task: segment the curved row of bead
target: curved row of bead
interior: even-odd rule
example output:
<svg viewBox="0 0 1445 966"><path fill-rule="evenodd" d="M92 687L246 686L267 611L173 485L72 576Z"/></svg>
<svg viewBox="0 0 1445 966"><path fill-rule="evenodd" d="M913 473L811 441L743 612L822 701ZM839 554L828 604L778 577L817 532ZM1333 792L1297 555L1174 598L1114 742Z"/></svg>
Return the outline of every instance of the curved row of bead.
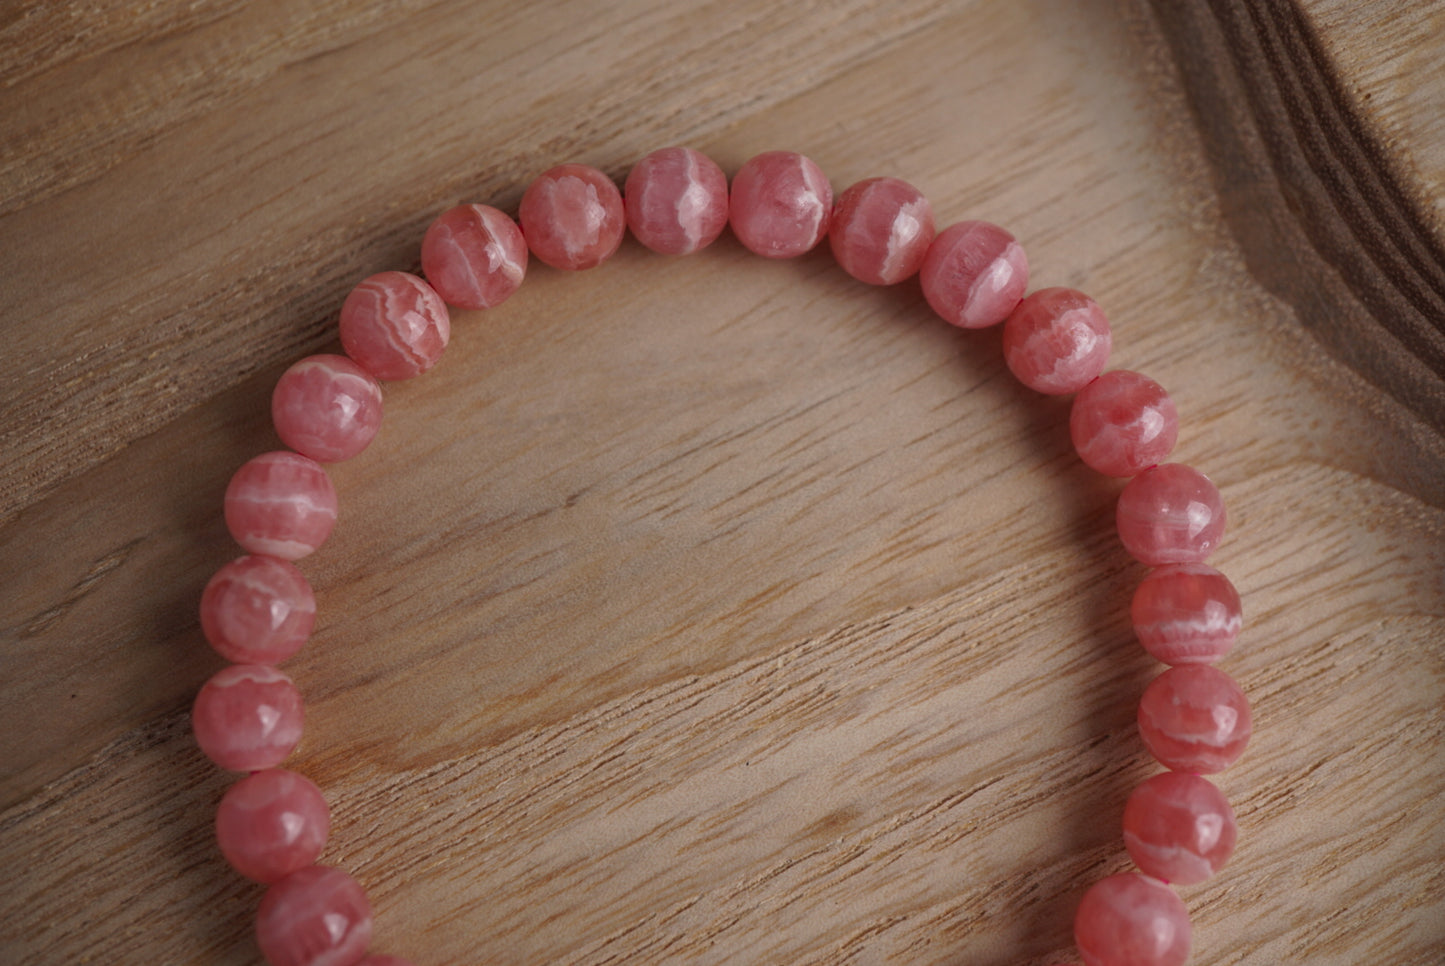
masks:
<svg viewBox="0 0 1445 966"><path fill-rule="evenodd" d="M928 303L950 324L974 329L1002 323L1006 365L1027 386L1047 394L1076 394L1069 424L1080 459L1102 474L1131 478L1118 499L1117 528L1127 552L1153 568L1132 600L1132 623L1147 652L1170 666L1143 693L1137 723L1148 751L1169 770L1145 781L1128 800L1123 819L1125 846L1141 872L1110 876L1088 890L1076 915L1075 938L1088 966L1179 966L1189 955L1190 927L1185 907L1167 883L1196 884L1222 867L1235 845L1235 820L1225 797L1203 776L1232 764L1250 736L1250 710L1237 683L1210 665L1230 651L1242 625L1239 596L1225 577L1202 563L1222 538L1225 515L1219 492L1205 476L1182 464L1162 463L1175 445L1178 421L1174 405L1159 384L1133 371L1104 372L1113 337L1100 306L1078 291L1053 287L1024 296L1029 272L1025 254L1011 234L987 222L961 222L936 233L928 201L915 188L894 178L875 178L853 185L836 200L818 165L797 153L768 152L746 162L731 182L706 155L672 147L651 153L630 171L623 193L598 169L570 163L548 170L525 191L517 223L496 208L468 204L444 212L428 229L420 251L424 279L397 271L368 277L345 300L338 325L346 356L316 355L298 362L280 378L273 396L273 424L289 450L262 454L239 468L226 491L225 521L248 554L220 568L200 601L203 633L231 665L207 681L195 701L192 727L201 749L224 769L253 772L226 791L215 826L222 853L241 874L270 885L257 914L257 941L272 966L320 963L402 966L405 960L365 954L371 931L371 913L361 886L340 870L314 864L330 831L327 805L314 783L278 767L300 740L303 711L299 691L275 665L298 651L312 630L316 604L307 581L291 563L322 545L336 520L337 496L321 464L350 458L365 449L381 423L380 380L412 378L435 365L449 340L448 304L472 310L497 306L520 286L530 254L561 270L594 268L618 249L626 226L643 245L666 254L687 254L710 244L728 224L746 248L773 259L800 255L827 238L838 263L867 284L893 284L918 274Z"/></svg>

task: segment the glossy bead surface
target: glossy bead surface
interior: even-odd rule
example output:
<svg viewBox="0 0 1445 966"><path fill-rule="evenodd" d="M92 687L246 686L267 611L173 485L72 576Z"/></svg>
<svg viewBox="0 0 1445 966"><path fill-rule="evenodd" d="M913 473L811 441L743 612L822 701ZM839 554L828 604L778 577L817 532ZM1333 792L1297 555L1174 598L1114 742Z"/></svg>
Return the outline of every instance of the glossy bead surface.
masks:
<svg viewBox="0 0 1445 966"><path fill-rule="evenodd" d="M597 267L619 248L626 224L622 197L615 184L600 169L580 164L565 164L547 170L530 184L523 195L519 210L522 233L532 254L548 265L562 270L581 270Z"/></svg>
<svg viewBox="0 0 1445 966"><path fill-rule="evenodd" d="M301 737L304 713L300 692L286 675L272 667L257 665L233 665L219 671L203 685L192 707L192 728L200 749L221 768L234 771L257 771L278 766L293 750Z"/></svg>
<svg viewBox="0 0 1445 966"><path fill-rule="evenodd" d="M817 245L828 231L833 199L831 185L818 165L804 155L783 151L770 151L755 156L744 163L733 178L729 204L729 219L733 232L744 246L754 253L771 258L788 258L802 255Z"/></svg>
<svg viewBox="0 0 1445 966"><path fill-rule="evenodd" d="M1166 459L1177 441L1178 417L1175 405L1161 386L1146 376L1127 370L1118 370L1104 373L1080 390L1072 405L1070 423L1072 441L1082 461L1096 471L1113 477L1130 477Z"/></svg>
<svg viewBox="0 0 1445 966"><path fill-rule="evenodd" d="M1149 685L1142 696L1138 713L1138 726L1145 746L1158 762L1171 770L1208 774L1222 771L1237 760L1243 752L1251 734L1252 724L1250 708L1241 688L1230 676L1209 665L1186 665L1168 669Z"/></svg>
<svg viewBox="0 0 1445 966"><path fill-rule="evenodd" d="M220 655L238 664L275 664L293 655L308 639L315 622L316 604L312 589L302 573L292 564L274 557L251 555L236 559L220 568L207 584L200 601L200 622L207 640Z"/></svg>
<svg viewBox="0 0 1445 966"><path fill-rule="evenodd" d="M1005 322L1003 333L1003 350L1007 366L1024 385L1041 393L1058 395L1078 392L1103 373L1112 347L1111 328L1100 307L1087 295L1069 288L1048 288L1030 294L1021 301Z"/></svg>
<svg viewBox="0 0 1445 966"><path fill-rule="evenodd" d="M399 380L414 377L432 368L439 360L450 339L449 313L441 296L421 278L406 272L389 271L373 275L362 281L348 296L342 306L339 321L340 340L348 356L378 380Z"/></svg>
<svg viewBox="0 0 1445 966"><path fill-rule="evenodd" d="M712 243L726 226L728 218L728 185L726 176L719 166L704 154L688 148L670 147L652 152L639 161L630 171L624 185L623 196L627 226L640 243L656 252L672 255L690 254Z"/></svg>
<svg viewBox="0 0 1445 966"><path fill-rule="evenodd" d="M337 499L335 490L325 471L316 461L292 452L274 451L253 458L239 468L228 484L224 500L224 516L229 532L240 545L252 553L296 560L318 549L331 533L337 519Z"/></svg>
<svg viewBox="0 0 1445 966"><path fill-rule="evenodd" d="M1147 575L1135 592L1131 606L1131 616L1136 634L1144 648L1159 661L1172 665L1215 663L1232 649L1242 628L1242 607L1239 594L1228 579L1217 570L1202 564L1180 564L1158 568Z"/></svg>
<svg viewBox="0 0 1445 966"><path fill-rule="evenodd" d="M1125 549L1138 560L1151 566L1202 562L1218 547L1224 535L1226 516L1222 496L1212 482L1200 472L1184 464L1166 463L1144 471L1129 482L1120 493L1116 509L1116 527Z"/></svg>
<svg viewBox="0 0 1445 966"><path fill-rule="evenodd" d="M833 210L828 236L835 259L849 275L868 284L889 285L904 281L919 270L936 232L930 204L917 188L899 179L882 177L868 179L851 186L839 196Z"/></svg>
<svg viewBox="0 0 1445 966"><path fill-rule="evenodd" d="M1126 847L1135 863L1144 873L1170 883L1188 885L1205 881L1225 865L1234 849L1237 833L1235 817L1224 795L1210 782L1201 776L1176 772L1168 772L1151 777L1134 790L1126 805L1123 820L1123 834Z"/></svg>
<svg viewBox="0 0 1445 966"><path fill-rule="evenodd" d="M338 462L358 455L374 439L382 420L382 394L377 380L351 359L341 355L321 354L307 357L290 366L278 381L272 396L272 419L277 432L283 442L297 452L319 462Z"/></svg>
<svg viewBox="0 0 1445 966"><path fill-rule="evenodd" d="M427 281L446 303L464 309L489 309L501 304L518 289L525 275L528 249L520 228L503 212L490 206L471 204L448 209L429 226L421 245L421 266Z"/></svg>
<svg viewBox="0 0 1445 966"><path fill-rule="evenodd" d="M372 913L363 889L353 878L340 870L324 866L310 866L292 873L270 887L261 900L256 919L256 939L263 955L271 966L354 966L363 959L373 928Z"/></svg>
<svg viewBox="0 0 1445 966"><path fill-rule="evenodd" d="M215 824L218 844L223 855L240 874L259 882L270 883L314 863L325 845L330 827L329 810L322 794L315 784L301 775L282 769L268 769L249 775L228 789L218 807Z"/></svg>
<svg viewBox="0 0 1445 966"><path fill-rule="evenodd" d="M1170 887L1152 878L1134 873L1124 873L1103 879L1086 891L1075 918L1075 939L1086 966L1182 966L1188 959L1191 941L1191 927L1185 905Z"/></svg>
<svg viewBox="0 0 1445 966"><path fill-rule="evenodd" d="M984 328L1004 322L1025 295L1029 275L1026 253L1009 232L988 222L968 221L949 226L939 233L928 248L920 272L920 281L925 298L936 313L950 324L967 329Z"/></svg>

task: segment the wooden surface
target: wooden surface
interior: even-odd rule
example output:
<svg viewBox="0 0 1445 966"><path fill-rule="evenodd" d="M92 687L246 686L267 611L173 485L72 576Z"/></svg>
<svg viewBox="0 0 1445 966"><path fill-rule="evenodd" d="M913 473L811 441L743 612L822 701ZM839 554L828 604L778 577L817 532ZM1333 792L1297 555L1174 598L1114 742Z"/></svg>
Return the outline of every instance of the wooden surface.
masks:
<svg viewBox="0 0 1445 966"><path fill-rule="evenodd" d="M214 804L228 783L191 746L185 709L218 661L198 633L195 604L209 573L236 553L220 522L220 494L236 465L276 443L266 420L270 384L300 354L331 345L343 294L369 272L415 266L420 233L435 213L462 199L514 207L529 176L571 159L617 175L651 147L688 142L733 170L753 152L780 147L808 152L840 187L872 174L904 176L929 194L942 223L974 216L1008 225L1029 249L1035 285L1077 285L1102 302L1115 326L1115 366L1144 370L1170 388L1184 420L1177 454L1222 485L1232 528L1215 561L1245 593L1247 633L1224 665L1251 695L1257 732L1245 759L1218 778L1240 816L1241 846L1223 875L1182 891L1195 920L1195 964L1431 964L1445 960L1445 558L1445 508L1441 5L1336 3L944 2L503 4L327 1L8 5L0 18L0 406L4 417L0 503L0 963L254 963L250 921L261 890L229 873L209 837ZM1070 915L1087 883L1128 865L1117 832L1124 797L1151 768L1132 725L1137 694L1158 669L1133 642L1125 611L1140 574L1112 535L1113 484L1071 458L1065 402L1031 396L1002 368L996 332L961 334L934 320L913 284L879 292L851 283L823 254L765 263L726 238L700 256L668 261L628 243L606 267L573 278L534 264L522 292L497 311L459 314L444 363L424 380L387 386L383 433L364 455L335 469L343 523L305 569L322 611L314 641L286 667L308 696L307 736L290 765L324 786L335 818L326 857L363 881L378 912L376 947L419 963L939 963L996 966L1070 961Z"/></svg>

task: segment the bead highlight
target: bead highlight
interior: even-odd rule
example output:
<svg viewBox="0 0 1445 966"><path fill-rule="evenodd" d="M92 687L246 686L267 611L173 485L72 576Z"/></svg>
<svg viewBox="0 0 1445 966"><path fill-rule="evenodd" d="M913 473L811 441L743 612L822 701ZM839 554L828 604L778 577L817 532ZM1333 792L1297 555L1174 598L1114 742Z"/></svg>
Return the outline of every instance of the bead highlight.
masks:
<svg viewBox="0 0 1445 966"><path fill-rule="evenodd" d="M314 593L304 575L291 563L274 557L251 555L236 559L220 568L203 591L200 607L200 623L207 640L222 657L239 664L276 664L293 655L304 645L314 625L316 613Z"/></svg>
<svg viewBox="0 0 1445 966"><path fill-rule="evenodd" d="M275 451L253 458L236 471L228 485L224 500L224 516L229 531L236 542L252 553L272 556L287 560L297 560L315 551L330 535L337 517L337 499L335 489L323 468L313 460L291 452Z"/></svg>
<svg viewBox="0 0 1445 966"><path fill-rule="evenodd" d="M622 197L614 183L601 170L581 164L564 164L546 171L529 185L520 203L519 216L523 235L532 254L549 266L564 270L584 270L598 266L612 256L620 245L626 222Z"/></svg>
<svg viewBox="0 0 1445 966"><path fill-rule="evenodd" d="M746 161L733 178L729 204L730 226L740 242L752 252L770 258L790 258L800 256L815 247L828 232L833 199L831 185L817 164L801 154L771 150Z"/></svg>
<svg viewBox="0 0 1445 966"><path fill-rule="evenodd" d="M926 198L914 186L895 178L871 178L851 186L839 196L833 210L828 236L835 260L852 277L871 285L890 285L903 281L919 271L935 234L932 210Z"/></svg>
<svg viewBox="0 0 1445 966"><path fill-rule="evenodd" d="M443 298L422 279L409 273L390 271L373 275L362 281L348 296L342 306L338 323L340 339L347 356L379 380L400 380L414 377L431 369L439 360L450 339L450 317Z"/></svg>
<svg viewBox="0 0 1445 966"><path fill-rule="evenodd" d="M355 966L363 957L373 929L372 912L364 891L354 879L340 870L324 866L310 866L292 873L269 888L261 901L256 920L256 941L270 966Z"/></svg>
<svg viewBox="0 0 1445 966"><path fill-rule="evenodd" d="M1151 683L1142 696L1138 713L1138 726L1145 745L1158 762L1171 770L1211 774L1224 770L1242 754L1251 734L1252 726L1251 712L1246 697L1237 683L1225 673L1209 665L1185 665L1168 669Z"/></svg>
<svg viewBox="0 0 1445 966"><path fill-rule="evenodd" d="M1009 232L988 222L968 221L949 226L939 233L929 247L920 271L920 281L926 300L937 314L952 325L968 329L985 328L1004 322L1019 304L1025 293L1029 276L1029 266L1024 250Z"/></svg>
<svg viewBox="0 0 1445 966"><path fill-rule="evenodd" d="M728 185L726 175L709 157L689 148L673 147L654 151L639 161L630 171L624 185L623 194L627 226L640 243L651 250L668 255L690 254L712 243L728 224Z"/></svg>
<svg viewBox="0 0 1445 966"><path fill-rule="evenodd" d="M192 729L200 749L221 768L232 771L257 771L277 766L288 757L300 740L304 719L301 695L289 677L272 667L257 665L232 665L214 674L200 690L192 708Z"/></svg>

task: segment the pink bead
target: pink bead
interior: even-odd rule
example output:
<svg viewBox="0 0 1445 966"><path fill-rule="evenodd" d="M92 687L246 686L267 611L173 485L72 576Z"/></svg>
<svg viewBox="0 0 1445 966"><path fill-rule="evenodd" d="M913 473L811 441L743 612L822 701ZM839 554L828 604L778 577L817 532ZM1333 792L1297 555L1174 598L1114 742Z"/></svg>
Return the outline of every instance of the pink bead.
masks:
<svg viewBox="0 0 1445 966"><path fill-rule="evenodd" d="M1075 916L1075 939L1086 966L1182 966L1188 959L1191 940L1191 928L1186 907L1170 887L1152 878L1134 873L1109 876L1092 886L1085 895Z"/></svg>
<svg viewBox="0 0 1445 966"><path fill-rule="evenodd" d="M1130 477L1163 461L1173 449L1178 434L1178 414L1172 400L1159 384L1143 375L1125 369L1104 373L1081 390L1073 402L1070 420L1071 435L1076 450L1085 464L1107 476Z"/></svg>
<svg viewBox="0 0 1445 966"><path fill-rule="evenodd" d="M1166 463L1144 471L1126 485L1119 496L1116 511L1116 526L1125 549L1138 560L1150 566L1203 562L1222 540L1226 519L1225 508L1219 491L1207 477L1187 465L1176 463Z"/></svg>
<svg viewBox="0 0 1445 966"><path fill-rule="evenodd" d="M255 457L238 469L228 485L224 501L224 514L227 526L234 539L248 551L295 561L316 550L330 535L337 517L337 499L335 489L321 466L307 457L284 451L275 451Z"/></svg>
<svg viewBox="0 0 1445 966"><path fill-rule="evenodd" d="M218 843L223 855L240 874L262 883L273 883L297 870L313 864L323 849L330 827L329 810L322 794L315 784L299 774L281 769L269 769L254 773L233 785L225 794L218 808L215 825Z"/></svg>
<svg viewBox="0 0 1445 966"><path fill-rule="evenodd" d="M1068 288L1048 288L1033 293L1022 300L1009 316L1003 329L1003 349L1007 365L1022 384L1041 393L1057 395L1078 392L1103 373L1112 345L1111 327L1099 306L1083 293Z"/></svg>
<svg viewBox="0 0 1445 966"><path fill-rule="evenodd" d="M995 225L980 221L968 221L952 225L940 232L930 245L921 267L920 282L926 299L937 314L952 325L969 329L983 328L1003 322L1018 305L1027 288L1029 269L1025 252L1010 233Z"/></svg>
<svg viewBox="0 0 1445 966"><path fill-rule="evenodd" d="M527 264L527 245L518 226L504 212L489 206L472 204L452 208L440 215L427 230L421 246L421 266L428 282L446 303L465 309L487 309L498 306L514 293L523 281Z"/></svg>
<svg viewBox="0 0 1445 966"><path fill-rule="evenodd" d="M1168 669L1147 687L1141 699L1138 715L1138 724L1144 744L1156 760L1170 770L1210 774L1222 771L1239 758L1249 740L1252 725L1249 704L1240 686L1225 673L1209 665L1185 665Z"/></svg>
<svg viewBox="0 0 1445 966"><path fill-rule="evenodd" d="M200 606L201 625L206 638L220 655L233 662L243 664L274 664L294 655L306 641L314 625L316 610L315 598L308 582L295 566L278 558L263 556L244 556L224 565L209 581L202 595Z"/></svg>
<svg viewBox="0 0 1445 966"><path fill-rule="evenodd" d="M728 217L728 186L726 176L718 165L704 154L688 148L670 147L651 152L634 166L626 179L623 194L627 226L640 243L656 252L672 255L689 254L711 244L726 226Z"/></svg>
<svg viewBox="0 0 1445 966"><path fill-rule="evenodd" d="M302 455L321 462L338 462L360 454L375 436L382 421L382 396L380 386L372 376L349 358L340 355L322 354L305 358L292 365L279 379L272 396L272 419L278 434L284 443Z"/></svg>
<svg viewBox="0 0 1445 966"><path fill-rule="evenodd" d="M868 284L889 285L905 280L918 272L935 234L931 205L918 189L898 178L869 178L850 187L839 196L832 213L829 240L835 259L848 274Z"/></svg>
<svg viewBox="0 0 1445 966"><path fill-rule="evenodd" d="M1132 859L1144 873L1171 883L1190 885L1205 881L1225 865L1233 851L1237 833L1235 817L1224 795L1205 778L1191 774L1168 772L1151 777L1136 789L1127 802L1123 818L1124 840Z"/></svg>
<svg viewBox="0 0 1445 966"><path fill-rule="evenodd" d="M192 709L192 727L197 742L203 752L220 767L234 771L257 771L279 765L294 749L301 736L304 717L301 695L289 677L274 668L260 665L232 665L218 672L200 689Z"/></svg>
<svg viewBox="0 0 1445 966"><path fill-rule="evenodd" d="M731 226L739 241L752 252L770 258L787 258L799 256L815 247L828 231L833 199L831 185L817 164L801 154L783 151L771 151L757 155L745 162L733 179L729 204Z"/></svg>
<svg viewBox="0 0 1445 966"><path fill-rule="evenodd" d="M450 333L449 313L441 296L421 278L406 272L388 271L367 277L349 294L342 306L339 321L340 338L347 355L375 377L384 380L399 380L414 377L432 368L439 360L449 341Z"/></svg>
<svg viewBox="0 0 1445 966"><path fill-rule="evenodd" d="M619 247L626 223L622 197L615 184L600 169L580 164L564 164L547 170L527 187L520 205L519 218L527 245L535 256L552 267L565 270L582 270L595 267L609 258Z"/></svg>
<svg viewBox="0 0 1445 966"><path fill-rule="evenodd" d="M324 866L310 866L292 873L269 888L260 903L256 923L257 942L266 961L273 966L355 966L363 959L373 928L371 908L362 888L353 878L340 870Z"/></svg>
<svg viewBox="0 0 1445 966"><path fill-rule="evenodd" d="M1231 650L1242 628L1242 607L1239 595L1225 575L1203 564L1179 564L1156 569L1145 577L1133 597L1131 615L1135 631L1143 647L1158 660L1171 665L1215 663Z"/></svg>

